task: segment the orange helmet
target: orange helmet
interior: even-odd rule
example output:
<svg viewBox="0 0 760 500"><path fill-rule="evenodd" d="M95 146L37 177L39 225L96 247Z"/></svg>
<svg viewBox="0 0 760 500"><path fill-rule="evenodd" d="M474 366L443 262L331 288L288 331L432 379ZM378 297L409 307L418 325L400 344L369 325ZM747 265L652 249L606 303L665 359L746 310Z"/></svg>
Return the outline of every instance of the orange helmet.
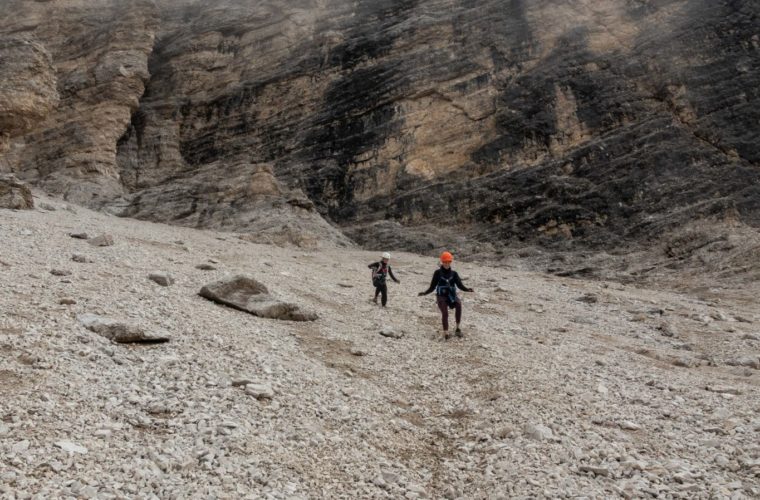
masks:
<svg viewBox="0 0 760 500"><path fill-rule="evenodd" d="M453 261L453 257L451 253L447 251L444 251L441 255L439 260L443 263L449 263Z"/></svg>

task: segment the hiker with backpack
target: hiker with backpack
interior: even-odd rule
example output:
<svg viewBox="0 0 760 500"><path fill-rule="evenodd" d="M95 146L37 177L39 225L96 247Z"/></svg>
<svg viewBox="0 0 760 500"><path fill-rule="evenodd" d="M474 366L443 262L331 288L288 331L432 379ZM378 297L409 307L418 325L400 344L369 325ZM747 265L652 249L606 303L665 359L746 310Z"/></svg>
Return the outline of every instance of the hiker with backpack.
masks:
<svg viewBox="0 0 760 500"><path fill-rule="evenodd" d="M457 288L466 292L473 292L474 290L465 286L462 282L457 272L450 268L454 257L450 252L445 251L441 254L440 259L441 265L439 269L435 271L429 289L418 294L420 296L427 295L435 290L436 291L437 303L442 315L442 321L444 340L448 340L450 336L448 332L449 323L448 319L449 313L448 309L455 309L455 318L456 324L455 335L458 337L464 337L460 327L462 312L462 304L460 299L457 295Z"/></svg>
<svg viewBox="0 0 760 500"><path fill-rule="evenodd" d="M375 291L373 301L377 304L378 295L381 295L381 304L384 308L386 306L388 294L387 289L386 279L389 275L393 281L397 283L401 283L394 275L391 269L389 262L391 256L388 252L382 253L382 259L378 262L374 262L368 266L372 271L372 281Z"/></svg>

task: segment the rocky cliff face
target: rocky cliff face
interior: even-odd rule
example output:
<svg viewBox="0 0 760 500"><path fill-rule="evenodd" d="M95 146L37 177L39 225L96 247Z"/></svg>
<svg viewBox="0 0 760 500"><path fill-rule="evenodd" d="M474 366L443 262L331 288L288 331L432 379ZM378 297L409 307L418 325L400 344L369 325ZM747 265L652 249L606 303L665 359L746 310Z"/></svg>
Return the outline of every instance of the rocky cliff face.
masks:
<svg viewBox="0 0 760 500"><path fill-rule="evenodd" d="M53 193L60 194L74 202L96 206L121 195L124 188L115 160L116 145L138 107L148 77L147 58L153 47L158 18L156 7L150 0L108 1L90 2L74 0L37 2L20 0L2 0L4 14L0 20L0 40L18 38L32 42L51 56L59 102L45 120L14 141L6 158L0 160L3 169L15 171L18 175Z"/></svg>
<svg viewBox="0 0 760 500"><path fill-rule="evenodd" d="M336 222L360 242L374 245L388 240L416 250L450 243L453 233L497 245L518 240L561 246L626 244L651 238L690 219L730 212L752 226L760 223L758 183L760 179L760 86L760 5L750 2L691 0L529 2L518 0L399 0L352 2L333 0L104 2L102 9L64 0L55 2L18 2L19 15L0 22L0 33L27 32L51 51L62 101L51 117L21 139L3 161L7 169L74 200L132 216L192 225L261 231L263 212L303 222L310 234L338 237L319 215ZM265 174L278 189L265 196L248 188ZM283 235L294 228L287 223L274 230Z"/></svg>

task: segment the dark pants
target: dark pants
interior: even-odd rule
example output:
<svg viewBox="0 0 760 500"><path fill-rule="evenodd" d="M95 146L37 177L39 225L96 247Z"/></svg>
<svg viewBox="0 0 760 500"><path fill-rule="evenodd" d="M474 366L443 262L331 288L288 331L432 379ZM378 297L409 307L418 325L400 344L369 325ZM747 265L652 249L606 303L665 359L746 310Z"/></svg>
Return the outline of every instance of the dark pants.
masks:
<svg viewBox="0 0 760 500"><path fill-rule="evenodd" d="M386 306L387 300L387 284L384 282L381 283L375 286L375 299L376 301L378 295L382 293L381 302L382 306Z"/></svg>
<svg viewBox="0 0 760 500"><path fill-rule="evenodd" d="M437 303L442 315L442 320L443 330L448 332L449 321L448 323L449 313L449 308L446 296L437 296ZM458 325L461 321L462 311L462 305L460 299L457 297L455 305L455 316L456 322Z"/></svg>

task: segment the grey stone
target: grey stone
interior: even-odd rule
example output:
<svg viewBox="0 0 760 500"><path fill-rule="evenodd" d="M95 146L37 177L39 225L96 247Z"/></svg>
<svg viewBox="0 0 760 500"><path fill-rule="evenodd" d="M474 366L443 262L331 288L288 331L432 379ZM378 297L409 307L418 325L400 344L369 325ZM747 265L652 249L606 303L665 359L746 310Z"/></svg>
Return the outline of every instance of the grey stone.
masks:
<svg viewBox="0 0 760 500"><path fill-rule="evenodd" d="M149 279L162 286L171 286L175 282L172 276L166 273L160 272L155 272L148 275Z"/></svg>
<svg viewBox="0 0 760 500"><path fill-rule="evenodd" d="M80 315L77 318L83 326L94 332L118 343L160 343L169 341L171 339L165 334L148 332L138 326L125 323L111 319L88 313Z"/></svg>
<svg viewBox="0 0 760 500"><path fill-rule="evenodd" d="M11 447L11 451L14 453L22 453L28 450L30 446L30 442L27 440L23 440L16 443Z"/></svg>
<svg viewBox="0 0 760 500"><path fill-rule="evenodd" d="M300 307L294 304L283 302L274 298L263 284L250 277L239 275L231 278L223 279L209 284L203 287L199 294L203 297L215 302L261 317L275 319L295 321L315 321L318 317L315 313L302 311Z"/></svg>
<svg viewBox="0 0 760 500"><path fill-rule="evenodd" d="M545 426L540 424L525 424L523 427L523 433L528 437L535 440L540 441L552 440L554 437L552 430Z"/></svg>
<svg viewBox="0 0 760 500"><path fill-rule="evenodd" d="M630 421L624 421L619 424L619 425L621 429L633 431L640 430L641 427L637 424L634 423Z"/></svg>
<svg viewBox="0 0 760 500"><path fill-rule="evenodd" d="M657 328L663 336L670 337L674 337L678 336L676 329L670 324L666 322L662 322Z"/></svg>
<svg viewBox="0 0 760 500"><path fill-rule="evenodd" d="M611 475L609 469L604 467L599 467L587 465L579 465L579 471L585 473L590 472L597 476L603 476L607 477Z"/></svg>
<svg viewBox="0 0 760 500"><path fill-rule="evenodd" d="M83 454L87 454L89 450L85 447L68 441L60 441L55 443L55 447L56 446L65 451L71 453Z"/></svg>
<svg viewBox="0 0 760 500"><path fill-rule="evenodd" d="M587 293L582 296L575 299L578 301L583 302L589 304L594 304L599 302L599 300L598 296L592 293Z"/></svg>
<svg viewBox="0 0 760 500"><path fill-rule="evenodd" d="M253 383L245 385L245 390L246 394L253 396L257 399L272 399L274 396L274 392L270 385L263 383Z"/></svg>
<svg viewBox="0 0 760 500"><path fill-rule="evenodd" d="M98 247L103 247L110 246L114 245L114 241L112 236L108 234L104 234L87 240L90 245Z"/></svg>
<svg viewBox="0 0 760 500"><path fill-rule="evenodd" d="M760 369L760 356L743 356L738 358L732 359L725 363L731 366L736 366L747 367L755 369Z"/></svg>
<svg viewBox="0 0 760 500"><path fill-rule="evenodd" d="M89 485L80 489L78 493L81 496L87 499L89 499L96 498L98 494L98 489L93 486Z"/></svg>
<svg viewBox="0 0 760 500"><path fill-rule="evenodd" d="M404 332L400 331L396 331L393 327L385 327L380 330L380 335L390 338L396 339L400 339L404 337Z"/></svg>
<svg viewBox="0 0 760 500"><path fill-rule="evenodd" d="M231 383L232 386L235 387L244 386L248 384L252 384L257 382L258 381L254 378L242 377L238 377L234 379L233 379Z"/></svg>

